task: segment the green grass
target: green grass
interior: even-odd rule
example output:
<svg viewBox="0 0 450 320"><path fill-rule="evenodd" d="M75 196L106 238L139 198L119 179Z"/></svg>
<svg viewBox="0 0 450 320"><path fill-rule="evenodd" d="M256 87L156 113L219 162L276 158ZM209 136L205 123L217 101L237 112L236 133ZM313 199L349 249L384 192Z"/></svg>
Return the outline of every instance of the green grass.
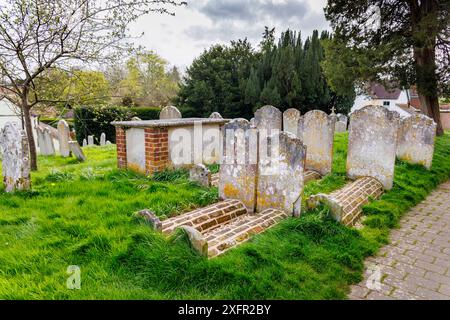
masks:
<svg viewBox="0 0 450 320"><path fill-rule="evenodd" d="M197 255L182 236L167 238L149 229L147 225L132 215L137 209L150 208L163 218L215 201L217 189L207 190L188 182L185 171L164 172L151 179L133 173L117 171L114 147L100 148L85 148L89 161L81 164L71 159L40 157L40 171L33 175L33 192L0 195L0 299L200 299L345 299L350 284L361 280L364 258L376 252L380 246L386 243L389 230L397 225L402 213L420 201L436 186L450 177L450 134L437 139L432 171L402 163L397 164L393 190L363 209L367 215L366 225L361 231L345 227L328 218L326 207L305 213L299 218L290 218L241 246L209 261ZM306 185L305 195L335 190L345 184L346 133L336 136L333 173L324 179ZM68 265L80 265L82 279L81 290L67 290L66 285Z"/></svg>

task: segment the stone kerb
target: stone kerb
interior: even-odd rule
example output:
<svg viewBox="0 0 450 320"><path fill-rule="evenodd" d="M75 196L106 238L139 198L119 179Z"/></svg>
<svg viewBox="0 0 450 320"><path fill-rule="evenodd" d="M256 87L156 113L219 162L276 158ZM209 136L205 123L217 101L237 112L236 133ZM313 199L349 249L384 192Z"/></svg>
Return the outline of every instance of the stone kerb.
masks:
<svg viewBox="0 0 450 320"><path fill-rule="evenodd" d="M256 203L256 179L258 167L257 164L257 152L258 148L257 144L258 134L256 129L252 128L249 122L244 119L235 119L224 125L222 132L223 135L221 153L222 153L221 160L219 184L219 195L220 199L237 199L243 202L249 212L254 212Z"/></svg>
<svg viewBox="0 0 450 320"><path fill-rule="evenodd" d="M298 123L301 116L301 112L297 109L291 108L284 111L283 116L283 131L288 132L297 136L298 132Z"/></svg>
<svg viewBox="0 0 450 320"><path fill-rule="evenodd" d="M277 108L273 106L266 105L257 110L254 115L255 121L255 125L258 129L262 129L267 130L269 134L274 130L282 131L282 112Z"/></svg>
<svg viewBox="0 0 450 320"><path fill-rule="evenodd" d="M162 120L165 119L177 119L182 118L182 115L180 111L176 107L172 106L165 106L160 112L159 118Z"/></svg>
<svg viewBox="0 0 450 320"><path fill-rule="evenodd" d="M261 212L267 209L278 209L283 211L290 215L299 216L301 211L301 198L303 193L306 149L302 142L292 134L285 132L281 132L271 135L269 143L260 134L259 149L259 153L257 193L256 199L257 203L257 212ZM264 152L264 145L269 145L270 151L270 156Z"/></svg>
<svg viewBox="0 0 450 320"><path fill-rule="evenodd" d="M3 157L2 162L2 171L4 187L6 192L11 192L28 190L31 188L30 169L30 163L29 146L25 131L21 129L17 123L7 122L0 132L0 146Z"/></svg>
<svg viewBox="0 0 450 320"><path fill-rule="evenodd" d="M299 119L298 136L307 147L306 162L306 169L309 170L315 171L323 176L329 174L332 169L335 122L336 117L332 115L328 115L324 112L319 110L313 110L308 112Z"/></svg>
<svg viewBox="0 0 450 320"><path fill-rule="evenodd" d="M399 124L399 116L397 112L392 112L381 106L367 106L352 113L350 120L348 153L347 160L347 176L351 179L356 179L367 176L375 178L382 183L384 189L389 190L393 187L393 182L397 143L397 136Z"/></svg>
<svg viewBox="0 0 450 320"><path fill-rule="evenodd" d="M425 168L430 169L431 167L433 157L436 131L436 123L430 118L424 115L415 114L402 120L400 126L398 138L397 153L397 157L401 160L414 164L419 164L424 166Z"/></svg>

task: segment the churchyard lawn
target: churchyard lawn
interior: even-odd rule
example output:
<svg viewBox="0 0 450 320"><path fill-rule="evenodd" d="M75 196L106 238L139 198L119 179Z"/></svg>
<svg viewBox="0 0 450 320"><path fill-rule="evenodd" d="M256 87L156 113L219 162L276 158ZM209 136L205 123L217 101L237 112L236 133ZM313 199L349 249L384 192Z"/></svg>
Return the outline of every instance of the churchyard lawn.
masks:
<svg viewBox="0 0 450 320"><path fill-rule="evenodd" d="M0 193L0 299L7 299L290 299L345 299L351 284L362 280L363 258L374 253L385 243L390 229L397 226L400 216L408 209L419 202L441 182L450 178L450 133L437 138L432 170L428 171L422 167L398 162L395 171L394 188L379 199L363 208L366 215L363 229L347 228L327 217L327 207L301 214L301 218L290 218L222 256L208 260L196 254L182 232L168 238L150 229L143 220L134 216L135 211L147 208L161 216L166 217L214 202L217 198L217 188L205 189L188 182L187 173L182 171L163 172L151 179L134 173L117 170L115 146L84 148L88 160L82 164L71 158L39 157L40 170L32 175L32 192L12 194ZM346 183L345 170L347 134L343 133L335 136L333 173L321 180L308 183L305 189L305 197L320 192L325 193L338 189ZM69 290L66 285L69 265L79 266L81 271L81 289Z"/></svg>

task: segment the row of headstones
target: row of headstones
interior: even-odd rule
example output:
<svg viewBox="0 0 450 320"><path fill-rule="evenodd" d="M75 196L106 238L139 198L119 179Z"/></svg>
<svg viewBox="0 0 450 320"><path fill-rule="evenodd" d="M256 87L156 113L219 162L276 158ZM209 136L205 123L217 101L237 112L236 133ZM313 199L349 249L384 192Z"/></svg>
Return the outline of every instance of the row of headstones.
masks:
<svg viewBox="0 0 450 320"><path fill-rule="evenodd" d="M90 146L94 146L95 144L94 139L96 138L92 135L88 135L87 139L83 139L83 147ZM99 142L100 144L100 146L110 145L112 143L108 140L106 140L106 135L105 133L101 133Z"/></svg>
<svg viewBox="0 0 450 320"><path fill-rule="evenodd" d="M223 127L224 154L220 169L219 194L222 199L237 199L243 202L251 213L255 207L257 212L269 207L284 210L295 214L300 212L300 201L297 201L303 190L303 173L309 168L313 167L318 171L327 172L331 171L334 128L335 118L317 110L311 111L300 118L296 135L289 132L281 132L281 111L271 106L266 106L255 112L254 125L244 119L235 119ZM401 120L398 114L380 106L368 106L352 113L350 121L347 160L347 176L351 179L357 179L361 177L373 177L380 182L385 190L392 189L396 156L409 162L422 164L429 169L433 156L436 125L432 119L422 115L417 115ZM256 161L248 160L258 154L264 139L254 138L255 127L258 135L264 129L279 135L279 158L274 161L280 165L268 175L265 166L271 161L261 161L258 156ZM233 159L243 159L243 161L226 161L230 155ZM230 138L227 132L239 132ZM259 142L255 147L255 140Z"/></svg>
<svg viewBox="0 0 450 320"><path fill-rule="evenodd" d="M62 157L69 157L73 154L79 161L85 161L86 159L84 154L77 141L73 139L70 130L69 126L65 120L58 121L56 137L58 141L59 145L59 152ZM41 154L45 156L55 156L55 148L52 135L49 128L38 125L36 129L37 133L38 144Z"/></svg>
<svg viewBox="0 0 450 320"><path fill-rule="evenodd" d="M160 111L160 115L159 116L160 120L175 119L181 119L182 115L178 108L174 106L166 106ZM211 119L222 119L222 118L221 114L217 112L213 112L209 117Z"/></svg>
<svg viewBox="0 0 450 320"><path fill-rule="evenodd" d="M284 113L272 106L264 106L255 112L254 125L259 128L284 130L293 134L300 138L307 147L306 169L316 171L323 175L331 172L334 134L337 128L336 123L342 122L342 128L347 127L347 116L336 114L327 115L324 111L314 110L308 112L302 116L297 109L288 109ZM432 119L424 115L417 114L401 119L398 113L394 112L396 120L386 124L395 128L396 132L394 144L396 148L396 154L399 159L414 164L420 164L430 169L433 156L436 125ZM380 108L374 108L377 106L368 106L366 110L378 110L373 112L375 116L380 116ZM350 123L358 116L359 112L356 111L351 114ZM367 128L371 127L372 123L367 123Z"/></svg>

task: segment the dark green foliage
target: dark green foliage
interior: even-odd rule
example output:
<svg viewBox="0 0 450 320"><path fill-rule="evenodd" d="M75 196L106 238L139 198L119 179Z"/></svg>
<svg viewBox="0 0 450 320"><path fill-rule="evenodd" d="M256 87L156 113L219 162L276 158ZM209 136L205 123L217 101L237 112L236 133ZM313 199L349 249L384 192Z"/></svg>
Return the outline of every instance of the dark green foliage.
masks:
<svg viewBox="0 0 450 320"><path fill-rule="evenodd" d="M329 88L321 67L321 62L325 59L325 55L322 43L331 37L326 31L319 36L319 31L314 31L312 36L303 43L299 33L288 30L282 34L277 44L275 44L274 29L270 30L266 27L259 51L254 51L247 41L232 42L230 47L219 45L212 47L195 60L189 69L176 102L183 114L187 116L207 116L214 111L220 112L224 117L233 118L238 117L251 118L255 110L263 105L269 104L277 107L283 111L289 108L297 108L303 113L315 109L320 109L329 113L333 105L339 112L348 113L354 101L355 95L353 86L349 86L336 93Z"/></svg>
<svg viewBox="0 0 450 320"><path fill-rule="evenodd" d="M156 107L133 107L135 108L130 108L130 109L134 116L138 117L143 120L150 120L159 119L159 114L161 110L160 108Z"/></svg>
<svg viewBox="0 0 450 320"><path fill-rule="evenodd" d="M105 133L108 140L115 144L115 128L110 123L114 121L128 120L132 118L132 113L128 108L111 106L88 106L84 107L75 108L75 127L77 140L81 145L83 140L89 135L93 135L95 143L99 143L101 133Z"/></svg>
<svg viewBox="0 0 450 320"><path fill-rule="evenodd" d="M159 119L159 115L160 109L156 107L139 107L131 108L116 106L87 106L83 107L75 108L75 128L78 142L82 144L83 139L87 138L88 135L94 135L95 144L99 142L100 136L103 132L106 134L107 139L113 143L115 143L116 135L114 126L111 125L111 122L116 121L131 120L132 117L136 116L144 120Z"/></svg>

